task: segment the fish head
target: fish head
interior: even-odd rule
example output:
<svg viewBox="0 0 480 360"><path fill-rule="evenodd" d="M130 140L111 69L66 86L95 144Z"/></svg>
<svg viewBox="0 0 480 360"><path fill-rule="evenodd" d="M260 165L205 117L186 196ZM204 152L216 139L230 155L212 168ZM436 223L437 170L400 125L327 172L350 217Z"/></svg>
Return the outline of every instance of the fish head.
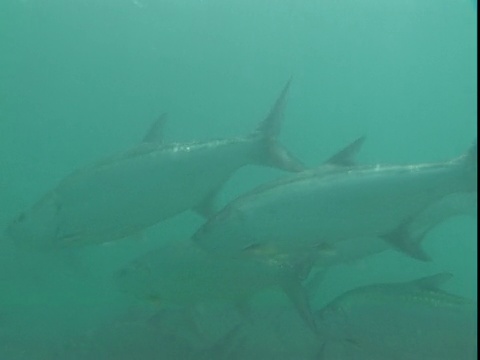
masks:
<svg viewBox="0 0 480 360"><path fill-rule="evenodd" d="M156 305L161 303L161 295L151 286L154 284L153 273L152 269L148 262L142 260L144 259L137 259L128 264L115 273L114 280L118 290L126 295L149 302Z"/></svg>
<svg viewBox="0 0 480 360"><path fill-rule="evenodd" d="M5 231L7 238L11 240L15 246L22 249L45 250L53 247L58 231L58 208L53 198L48 198L38 203L30 209L22 212L15 217L10 223Z"/></svg>

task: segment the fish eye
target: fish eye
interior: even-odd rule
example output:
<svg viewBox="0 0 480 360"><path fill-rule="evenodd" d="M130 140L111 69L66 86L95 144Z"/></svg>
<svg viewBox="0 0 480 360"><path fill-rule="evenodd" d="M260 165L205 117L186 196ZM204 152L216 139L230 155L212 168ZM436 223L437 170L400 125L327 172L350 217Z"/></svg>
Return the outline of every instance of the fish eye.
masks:
<svg viewBox="0 0 480 360"><path fill-rule="evenodd" d="M118 277L121 278L128 276L130 272L129 269L123 268L118 271Z"/></svg>
<svg viewBox="0 0 480 360"><path fill-rule="evenodd" d="M17 217L16 222L24 222L26 218L26 216L24 212L23 212Z"/></svg>

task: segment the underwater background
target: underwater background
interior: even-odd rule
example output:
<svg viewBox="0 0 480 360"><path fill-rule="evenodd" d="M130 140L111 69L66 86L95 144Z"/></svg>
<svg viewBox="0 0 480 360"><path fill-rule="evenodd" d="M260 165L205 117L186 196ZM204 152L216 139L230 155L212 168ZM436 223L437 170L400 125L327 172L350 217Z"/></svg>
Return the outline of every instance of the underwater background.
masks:
<svg viewBox="0 0 480 360"><path fill-rule="evenodd" d="M316 166L360 135L368 138L358 157L360 163L417 163L449 160L464 153L477 136L477 2L462 0L264 0L2 0L0 4L0 227L2 231L10 221L73 170L138 143L150 125L163 112L170 114L165 137L173 142L247 135L268 111L284 83L293 78L281 136L282 143L307 165ZM48 253L20 252L4 237L0 244L0 359L75 359L96 353L99 359L120 358L112 349L131 341L124 358L154 358L156 338L144 328L106 330L109 340L93 341L120 316L136 316L111 282L111 274L134 258L155 248L165 240L188 238L204 221L190 211L146 230L143 234L108 245ZM464 216L452 218L430 232L424 246L434 261L423 264L393 250L329 270L315 293L315 307L319 307L344 291L360 285L378 282L403 281L440 272L451 272L455 277L444 287L450 292L477 300L477 224L473 217ZM280 171L250 166L238 171L220 194L223 204L258 184L282 176ZM95 342L95 352L89 352Z"/></svg>

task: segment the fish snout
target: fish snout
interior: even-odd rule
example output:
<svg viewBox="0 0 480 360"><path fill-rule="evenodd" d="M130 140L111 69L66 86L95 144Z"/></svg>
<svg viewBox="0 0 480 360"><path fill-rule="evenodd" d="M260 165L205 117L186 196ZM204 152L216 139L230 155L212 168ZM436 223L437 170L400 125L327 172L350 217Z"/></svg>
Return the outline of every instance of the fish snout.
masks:
<svg viewBox="0 0 480 360"><path fill-rule="evenodd" d="M143 289L143 285L149 283L152 271L148 264L141 261L133 261L116 272L114 280L118 289L122 292L132 294L134 295Z"/></svg>

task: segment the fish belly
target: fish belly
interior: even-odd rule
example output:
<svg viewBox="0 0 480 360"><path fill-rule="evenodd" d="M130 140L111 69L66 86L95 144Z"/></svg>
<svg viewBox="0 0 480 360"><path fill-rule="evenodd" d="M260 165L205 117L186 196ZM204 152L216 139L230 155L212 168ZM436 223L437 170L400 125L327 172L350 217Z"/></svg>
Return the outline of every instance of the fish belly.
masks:
<svg viewBox="0 0 480 360"><path fill-rule="evenodd" d="M320 180L293 184L257 196L250 201L240 202L229 210L229 216L219 217L218 221L211 226L211 233L206 235L203 243L224 251L241 251L253 246L262 245L276 252L289 252L331 245L351 238L380 237L390 234L403 224L411 220L429 205L458 188L457 177L449 171L428 174L396 174L383 175L374 173L361 176L346 176L328 181Z"/></svg>
<svg viewBox="0 0 480 360"><path fill-rule="evenodd" d="M58 240L67 242L104 242L128 235L196 206L203 199L221 186L239 164L226 161L222 162L204 157L199 158L194 156L179 158L146 156L98 168L93 168L74 175L62 183L54 192L58 208Z"/></svg>

